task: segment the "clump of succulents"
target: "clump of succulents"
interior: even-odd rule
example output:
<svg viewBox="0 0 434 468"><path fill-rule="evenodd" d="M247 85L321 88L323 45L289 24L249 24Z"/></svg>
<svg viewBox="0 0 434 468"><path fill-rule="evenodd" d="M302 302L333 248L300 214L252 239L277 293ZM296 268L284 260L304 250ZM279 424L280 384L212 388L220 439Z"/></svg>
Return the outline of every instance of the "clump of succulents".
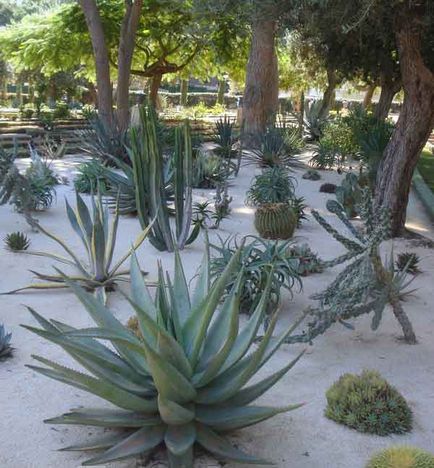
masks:
<svg viewBox="0 0 434 468"><path fill-rule="evenodd" d="M416 253L410 252L405 252L398 254L396 262L396 267L398 271L406 271L414 275L420 272L419 265L420 258Z"/></svg>
<svg viewBox="0 0 434 468"><path fill-rule="evenodd" d="M96 159L93 159L79 165L77 174L74 180L74 187L77 192L90 194L95 192L98 190L104 195L107 191L108 187L108 182L105 176L106 170L100 161Z"/></svg>
<svg viewBox="0 0 434 468"><path fill-rule="evenodd" d="M73 359L86 368L89 373L82 373L40 356L32 356L41 364L28 367L42 374L98 396L118 408L79 408L45 421L49 424L70 424L117 429L121 432L98 441L87 440L83 445L71 446L63 450L102 450L99 454L86 461L85 465L104 464L149 452L164 444L171 468L193 468L193 447L199 445L219 459L244 463L263 464L269 462L248 454L230 444L223 433L259 423L277 414L299 408L299 404L275 408L252 404L291 369L301 354L278 371L265 378L249 385L250 381L274 354L295 326L272 338L277 316L272 320L267 332L259 344L255 344L256 333L264 317L272 276L254 313L242 330L239 323L240 297L244 274L240 271L234 287L220 308L220 302L228 281L238 267L240 249L218 279L211 284L207 253L202 263L194 292L190 294L179 254L175 252L174 278L166 277L160 267L155 299L152 299L134 253L131 259L131 295L128 299L137 316L140 338L123 325L99 299L65 277L66 281L95 322L95 328L77 329L54 320L48 320L29 308L40 328L29 326L25 328L61 346Z"/></svg>
<svg viewBox="0 0 434 468"><path fill-rule="evenodd" d="M361 201L362 195L362 189L360 185L358 176L354 173L350 172L345 177L341 183L341 185L336 188L335 192L337 201L344 207L346 213L349 218L353 218L358 215L357 208Z"/></svg>
<svg viewBox="0 0 434 468"><path fill-rule="evenodd" d="M279 239L290 239L293 235L298 223L297 215L292 207L287 203L275 203L273 204L264 204L257 207L255 215L254 225L260 236L266 239L278 240Z"/></svg>
<svg viewBox="0 0 434 468"><path fill-rule="evenodd" d="M412 430L412 413L406 401L401 394L375 371L365 369L360 375L344 374L330 388L326 393L327 403L325 414L328 418L361 432L372 433L383 436L391 434L401 434Z"/></svg>
<svg viewBox="0 0 434 468"><path fill-rule="evenodd" d="M143 230L139 235L128 252L123 255L113 266L113 259L116 242L119 214L117 209L110 225L109 209L103 202L100 194L91 198L91 211L87 206L80 195L76 192L76 209L74 210L66 200L66 210L71 226L82 242L88 258L87 264L79 259L78 255L72 251L67 242L44 228L39 223L35 222L36 228L60 246L68 257L49 252L31 251L24 251L24 253L44 257L54 260L60 264L67 265L74 268L77 272L71 278L87 289L100 293L105 297L105 292L113 289L118 281L125 281L130 270L121 270L122 266L130 256L132 251L136 250L141 245L148 233L149 229ZM30 289L37 289L41 290L55 288L68 288L63 274L49 274L32 271L38 280L43 281L9 291L8 294Z"/></svg>
<svg viewBox="0 0 434 468"><path fill-rule="evenodd" d="M308 169L302 176L303 179L316 181L321 179L321 177L320 173L316 170L312 169Z"/></svg>
<svg viewBox="0 0 434 468"><path fill-rule="evenodd" d="M411 446L392 446L377 453L370 459L365 468L434 468L434 454L428 452L417 447Z"/></svg>
<svg viewBox="0 0 434 468"><path fill-rule="evenodd" d="M28 237L23 233L19 231L17 231L6 235L4 241L8 249L12 251L20 251L27 250L30 245L30 241Z"/></svg>
<svg viewBox="0 0 434 468"><path fill-rule="evenodd" d="M319 191L323 193L329 193L333 194L336 193L337 186L335 184L329 183L325 183L321 185Z"/></svg>
<svg viewBox="0 0 434 468"><path fill-rule="evenodd" d="M219 119L215 124L214 134L213 141L217 146L212 150L215 154L224 159L229 159L237 157L238 153L237 149L234 146L236 141L235 128L235 121L229 117L225 115L224 117Z"/></svg>
<svg viewBox="0 0 434 468"><path fill-rule="evenodd" d="M300 276L307 276L313 273L321 273L324 269L324 262L320 259L316 253L312 251L308 244L296 244L290 246L287 252L290 256L298 260L298 272Z"/></svg>
<svg viewBox="0 0 434 468"><path fill-rule="evenodd" d="M7 358L11 356L12 354L13 349L10 344L12 336L12 333L6 333L3 323L0 326L0 360L6 359Z"/></svg>

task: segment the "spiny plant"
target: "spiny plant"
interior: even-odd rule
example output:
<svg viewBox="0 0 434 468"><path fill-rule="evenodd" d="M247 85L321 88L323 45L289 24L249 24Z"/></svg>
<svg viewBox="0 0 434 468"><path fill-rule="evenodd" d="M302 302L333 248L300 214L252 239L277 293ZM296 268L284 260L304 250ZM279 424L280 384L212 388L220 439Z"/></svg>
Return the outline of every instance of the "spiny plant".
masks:
<svg viewBox="0 0 434 468"><path fill-rule="evenodd" d="M217 145L213 150L217 155L225 159L237 158L238 152L234 147L236 139L234 129L235 125L235 121L229 117L225 115L224 117L219 119L215 124L213 142Z"/></svg>
<svg viewBox="0 0 434 468"><path fill-rule="evenodd" d="M8 249L14 251L20 251L27 250L30 245L30 241L26 235L20 231L16 231L6 235L4 241Z"/></svg>
<svg viewBox="0 0 434 468"><path fill-rule="evenodd" d="M95 158L79 165L76 176L74 179L74 187L77 192L89 194L97 191L98 190L103 194L107 193L108 183L105 174L106 172L104 167L100 161Z"/></svg>
<svg viewBox="0 0 434 468"><path fill-rule="evenodd" d="M402 395L375 371L365 369L360 375L344 374L330 388L326 393L327 403L325 414L328 418L362 432L372 433L383 436L391 434L400 434L412 430L412 413Z"/></svg>
<svg viewBox="0 0 434 468"><path fill-rule="evenodd" d="M406 271L414 275L415 274L420 273L419 264L420 258L416 253L412 252L404 252L397 255L396 267L398 271Z"/></svg>
<svg viewBox="0 0 434 468"><path fill-rule="evenodd" d="M236 251L240 250L237 272L243 269L244 275L243 285L240 295L240 306L242 312L251 315L264 293L270 273L272 272L272 277L267 308L266 318L271 316L277 309L280 303L281 289L286 289L292 296L292 289L296 286L302 289L302 283L299 274L299 259L290 253L292 241L278 242L267 241L255 236L249 236L244 239L245 243L240 245L235 237L231 236L224 240L219 237L220 244L211 244L213 255L211 263L211 274L215 279L220 276L231 260ZM226 290L231 292L236 282L237 273L234 273L228 282Z"/></svg>
<svg viewBox="0 0 434 468"><path fill-rule="evenodd" d="M69 447L63 450L80 450L101 449L102 453L84 462L85 466L108 463L148 452L164 443L171 468L193 468L193 445L199 445L220 459L253 464L269 463L233 447L223 433L252 425L278 414L298 408L299 404L275 408L251 405L290 370L303 353L271 375L250 385L248 383L273 355L298 323L276 337L272 337L276 322L275 316L263 340L256 347L255 336L265 313L272 276L254 313L243 329L239 328L239 304L244 272L239 272L234 288L219 308L222 295L239 262L240 249L216 281L210 284L208 253L204 257L194 293L190 294L179 253L175 252L174 278L165 277L160 264L156 295L153 301L135 256L131 258L131 297L127 298L137 317L140 333L139 338L125 326L94 296L88 293L72 280L65 279L96 324L94 328L78 329L54 320L48 321L29 307L31 313L41 327L24 326L29 330L59 345L74 359L88 370L91 375L76 371L40 356L32 356L45 366L28 366L39 373L94 394L113 404L119 408L79 408L44 422L51 424L72 424L122 429L120 433L102 440Z"/></svg>
<svg viewBox="0 0 434 468"><path fill-rule="evenodd" d="M322 272L324 269L323 261L320 259L316 253L312 251L312 250L307 243L299 245L300 244L290 245L287 251L287 253L289 256L298 260L298 274L301 276L308 276L309 274Z"/></svg>
<svg viewBox="0 0 434 468"><path fill-rule="evenodd" d="M392 446L377 453L371 458L365 468L434 468L434 454L428 452L417 447L411 446Z"/></svg>
<svg viewBox="0 0 434 468"><path fill-rule="evenodd" d="M10 344L12 336L12 333L6 333L3 323L0 326L0 360L3 360L11 356L12 354L13 349Z"/></svg>
<svg viewBox="0 0 434 468"><path fill-rule="evenodd" d="M193 161L193 165L192 184L194 188L216 188L216 186L230 176L235 170L234 164L227 160L219 156L206 154L206 153L200 150L196 152L196 156Z"/></svg>
<svg viewBox="0 0 434 468"><path fill-rule="evenodd" d="M113 289L118 281L126 281L125 277L130 271L120 269L132 253L142 244L148 233L149 229L143 230L133 244L130 251L125 254L112 266L118 228L119 214L117 209L110 226L110 217L108 208L103 202L100 195L91 198L91 211L86 205L80 195L76 192L76 210L72 208L66 199L65 201L67 214L71 226L82 242L88 257L88 264L82 262L77 254L72 251L67 242L44 228L39 223L35 222L36 228L59 245L66 252L67 257L48 252L33 251L29 250L24 253L48 258L65 265L72 267L77 270L76 274L69 277L87 289L103 295L105 301L105 292ZM11 294L24 290L35 289L68 288L62 273L53 275L32 271L38 280L42 281L4 293Z"/></svg>
<svg viewBox="0 0 434 468"><path fill-rule="evenodd" d="M291 207L296 216L297 220L297 227L301 227L303 220L307 220L307 216L304 210L308 207L307 206L305 202L306 201L304 197L295 197L295 196L290 200L289 204Z"/></svg>
<svg viewBox="0 0 434 468"><path fill-rule="evenodd" d="M324 118L320 116L320 112L322 105L322 100L315 100L305 106L304 125L307 131L309 136L309 140L314 141L319 139L322 134L322 130L324 126L327 121L327 117Z"/></svg>
<svg viewBox="0 0 434 468"><path fill-rule="evenodd" d="M313 155L309 161L309 164L314 167L320 169L332 169L341 162L341 156L337 149L324 142L320 140L317 145L314 151Z"/></svg>
<svg viewBox="0 0 434 468"><path fill-rule="evenodd" d="M344 207L346 214L349 218L353 218L358 215L357 208L360 203L362 195L362 188L359 183L359 178L355 173L349 172L342 181L339 187L337 187L335 192L337 201Z"/></svg>
<svg viewBox="0 0 434 468"><path fill-rule="evenodd" d="M265 170L254 178L253 182L247 193L247 202L253 206L259 206L263 204L278 203L286 203L293 199L295 193L296 179L288 173L289 172L278 167L273 167Z"/></svg>
<svg viewBox="0 0 434 468"><path fill-rule="evenodd" d="M387 304L391 305L392 312L402 328L404 339L408 344L416 344L416 338L413 328L401 304L401 300L413 291L406 290L412 280L407 277L406 270L396 273L393 253L383 261L379 252L381 243L389 238L390 226L390 215L387 209L374 206L369 189L365 189L360 207L360 217L364 225L364 231L357 230L346 215L344 208L337 202L331 199L327 203L327 209L339 219L349 232L349 237L342 234L333 227L316 211L312 209L312 215L327 232L348 251L333 260L322 262L325 268L349 262L325 290L311 297L319 302L316 307L310 307L306 312L312 317L307 329L303 334L290 337L291 342L309 342L318 335L323 333L335 323L339 322L348 327L353 328L346 320L365 314L373 313L371 327L374 331L379 327Z"/></svg>

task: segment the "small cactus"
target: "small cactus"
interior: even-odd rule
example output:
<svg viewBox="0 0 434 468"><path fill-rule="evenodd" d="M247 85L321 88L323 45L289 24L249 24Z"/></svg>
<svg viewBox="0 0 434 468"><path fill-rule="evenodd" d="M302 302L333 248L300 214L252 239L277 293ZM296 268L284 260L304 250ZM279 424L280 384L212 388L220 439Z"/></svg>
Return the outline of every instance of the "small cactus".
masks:
<svg viewBox="0 0 434 468"><path fill-rule="evenodd" d="M404 252L398 255L396 263L396 267L398 271L406 271L407 273L414 274L420 273L420 270L418 266L420 259L418 255L412 252Z"/></svg>
<svg viewBox="0 0 434 468"><path fill-rule="evenodd" d="M4 241L8 249L14 251L20 251L27 250L30 244L30 240L28 238L24 233L17 231L6 235Z"/></svg>
<svg viewBox="0 0 434 468"><path fill-rule="evenodd" d="M416 447L410 446L393 446L379 452L374 455L367 464L366 468L434 468L434 454L432 454Z"/></svg>
<svg viewBox="0 0 434 468"><path fill-rule="evenodd" d="M13 349L10 345L10 343L12 335L11 333L6 333L4 326L1 323L0 328L0 360L6 359L12 355L12 351Z"/></svg>
<svg viewBox="0 0 434 468"><path fill-rule="evenodd" d="M298 222L297 216L293 208L287 203L272 203L258 206L256 211L254 224L260 236L267 239L289 239L292 237Z"/></svg>
<svg viewBox="0 0 434 468"><path fill-rule="evenodd" d="M321 185L319 191L323 193L330 193L334 194L336 191L337 186L335 184L329 183L325 183Z"/></svg>

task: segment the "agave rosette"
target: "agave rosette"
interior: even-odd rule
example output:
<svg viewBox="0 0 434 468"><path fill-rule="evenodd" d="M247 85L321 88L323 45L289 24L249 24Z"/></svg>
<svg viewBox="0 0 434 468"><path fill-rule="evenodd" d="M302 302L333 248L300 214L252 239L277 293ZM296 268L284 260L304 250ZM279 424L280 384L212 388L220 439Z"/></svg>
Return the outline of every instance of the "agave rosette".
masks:
<svg viewBox="0 0 434 468"><path fill-rule="evenodd" d="M31 309L29 309L42 328L25 327L31 331L59 345L93 375L81 373L39 356L32 356L45 366L28 366L40 373L101 397L117 407L96 409L80 408L45 422L52 424L75 424L124 429L120 433L106 439L68 447L63 450L103 450L100 454L86 461L83 465L98 465L138 455L165 444L170 467L193 467L193 445L198 444L218 458L252 464L269 464L266 460L249 455L231 445L224 433L251 425L300 406L296 405L273 408L251 404L278 381L300 358L301 354L278 371L252 385L246 385L260 368L265 365L298 323L277 337L272 337L276 318L272 322L263 339L256 345L255 339L265 312L272 277L255 311L243 328L239 326L239 303L243 277L242 271L230 293L221 304L228 281L239 263L240 248L218 279L210 285L208 251L203 261L194 293L190 295L179 254L175 253L175 268L173 280L165 276L160 265L158 283L154 301L143 278L135 254L131 259L131 297L127 298L137 317L141 336L137 336L121 323L97 297L88 293L75 282L65 279L98 326L79 330L54 320L48 321ZM106 347L105 340L113 346Z"/></svg>

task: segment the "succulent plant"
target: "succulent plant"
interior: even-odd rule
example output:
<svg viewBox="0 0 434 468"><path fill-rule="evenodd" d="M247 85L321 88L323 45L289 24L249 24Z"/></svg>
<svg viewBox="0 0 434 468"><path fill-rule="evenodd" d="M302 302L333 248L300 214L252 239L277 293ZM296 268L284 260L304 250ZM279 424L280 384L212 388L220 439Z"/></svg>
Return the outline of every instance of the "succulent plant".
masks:
<svg viewBox="0 0 434 468"><path fill-rule="evenodd" d="M428 452L417 447L411 446L392 446L377 453L371 458L365 468L434 468L434 454Z"/></svg>
<svg viewBox="0 0 434 468"><path fill-rule="evenodd" d="M298 223L297 215L289 203L274 203L272 204L265 204L257 207L255 212L254 225L260 236L266 239L290 239L293 235Z"/></svg>
<svg viewBox="0 0 434 468"><path fill-rule="evenodd" d="M12 355L13 348L10 345L10 343L12 335L11 333L6 333L3 323L0 326L0 360L6 359Z"/></svg>
<svg viewBox="0 0 434 468"><path fill-rule="evenodd" d="M396 266L397 270L402 272L404 271L408 273L415 274L419 273L420 271L419 267L418 267L420 259L418 255L412 252L404 252L397 255Z"/></svg>
<svg viewBox="0 0 434 468"><path fill-rule="evenodd" d="M328 418L362 432L372 433L383 436L390 434L400 434L412 430L412 413L402 395L375 371L365 369L360 375L344 374L330 388L326 393L327 403L325 414Z"/></svg>
<svg viewBox="0 0 434 468"><path fill-rule="evenodd" d="M236 158L238 154L238 150L234 148L235 141L236 141L234 129L235 121L229 117L225 115L224 117L219 119L215 124L215 132L213 141L217 146L212 150L220 157L226 159Z"/></svg>
<svg viewBox="0 0 434 468"><path fill-rule="evenodd" d="M319 258L317 254L312 251L308 244L303 244L299 245L290 245L286 253L291 257L298 260L298 274L301 276L308 276L309 274L322 272L324 269L324 262Z"/></svg>
<svg viewBox="0 0 434 468"><path fill-rule="evenodd" d="M337 187L335 184L329 183L325 183L321 185L319 191L323 193L329 193L334 194L336 191Z"/></svg>
<svg viewBox="0 0 434 468"><path fill-rule="evenodd" d="M353 218L357 216L358 212L357 208L361 201L362 195L362 189L359 183L358 177L355 173L349 172L345 177L341 183L341 185L336 188L335 192L337 201L344 207L346 214L349 218Z"/></svg>
<svg viewBox="0 0 434 468"><path fill-rule="evenodd" d="M239 303L243 272L239 273L235 286L220 308L219 303L228 281L238 264L241 251L237 251L220 277L210 285L208 254L204 257L194 293L190 294L179 254L175 251L175 268L173 280L165 276L160 265L158 284L154 302L144 281L135 254L131 259L131 297L129 301L137 316L141 339L131 332L95 297L65 277L66 281L96 323L95 328L77 329L54 320L48 321L33 310L29 309L41 328L24 326L29 330L59 345L93 375L81 373L39 356L33 357L44 366L28 366L39 373L94 394L110 402L119 408L80 408L46 421L50 424L71 424L122 429L120 433L101 441L88 441L83 445L68 447L63 450L86 450L101 449L102 453L86 461L84 465L103 464L145 453L163 444L166 448L170 466L174 468L193 468L193 446L197 444L220 459L253 464L268 463L236 448L224 437L224 433L257 423L278 414L298 408L299 404L274 408L250 405L291 369L301 354L275 373L250 385L246 385L273 355L298 323L272 339L276 316L258 346L254 344L257 330L262 320L267 302L271 279L255 311L243 329L239 331ZM100 341L109 341L110 348Z"/></svg>
<svg viewBox="0 0 434 468"><path fill-rule="evenodd" d="M96 159L91 160L83 163L78 167L77 174L74 180L74 187L77 192L91 194L89 193L94 193L98 190L103 194L105 194L108 188L108 182L105 177L106 169L100 161Z"/></svg>
<svg viewBox="0 0 434 468"><path fill-rule="evenodd" d="M278 167L266 168L261 174L255 176L252 184L247 193L247 204L254 206L259 206L263 204L282 203L290 202L295 196L296 179L288 173L288 171Z"/></svg>
<svg viewBox="0 0 434 468"><path fill-rule="evenodd" d="M30 241L27 236L23 232L17 231L6 235L4 241L8 249L14 251L20 251L27 250L30 245Z"/></svg>
<svg viewBox="0 0 434 468"><path fill-rule="evenodd" d="M308 169L303 175L302 178L308 180L314 180L314 181L322 179L320 173L316 170L312 169Z"/></svg>
<svg viewBox="0 0 434 468"><path fill-rule="evenodd" d="M305 210L308 206L305 204L305 200L306 201L304 197L296 197L294 196L290 201L289 203L297 217L297 227L301 227L302 223L302 221L307 219L307 214L306 216Z"/></svg>
<svg viewBox="0 0 434 468"><path fill-rule="evenodd" d="M36 228L59 245L66 253L68 257L49 252L31 251L24 251L24 253L52 259L59 263L73 267L77 270L77 274L71 277L76 281L89 290L93 290L100 293L105 297L105 292L113 289L118 281L126 280L125 276L130 271L120 269L132 252L139 247L147 236L149 229L143 230L139 235L128 252L121 257L116 263L112 265L117 234L119 215L118 209L109 228L109 209L103 202L100 195L91 198L92 204L91 212L80 195L76 192L76 207L75 211L65 199L66 209L71 226L82 242L88 257L88 264L81 261L68 245L68 243L35 222ZM5 293L10 294L24 290L37 289L66 288L67 285L62 274L53 275L32 271L40 282L31 284Z"/></svg>

